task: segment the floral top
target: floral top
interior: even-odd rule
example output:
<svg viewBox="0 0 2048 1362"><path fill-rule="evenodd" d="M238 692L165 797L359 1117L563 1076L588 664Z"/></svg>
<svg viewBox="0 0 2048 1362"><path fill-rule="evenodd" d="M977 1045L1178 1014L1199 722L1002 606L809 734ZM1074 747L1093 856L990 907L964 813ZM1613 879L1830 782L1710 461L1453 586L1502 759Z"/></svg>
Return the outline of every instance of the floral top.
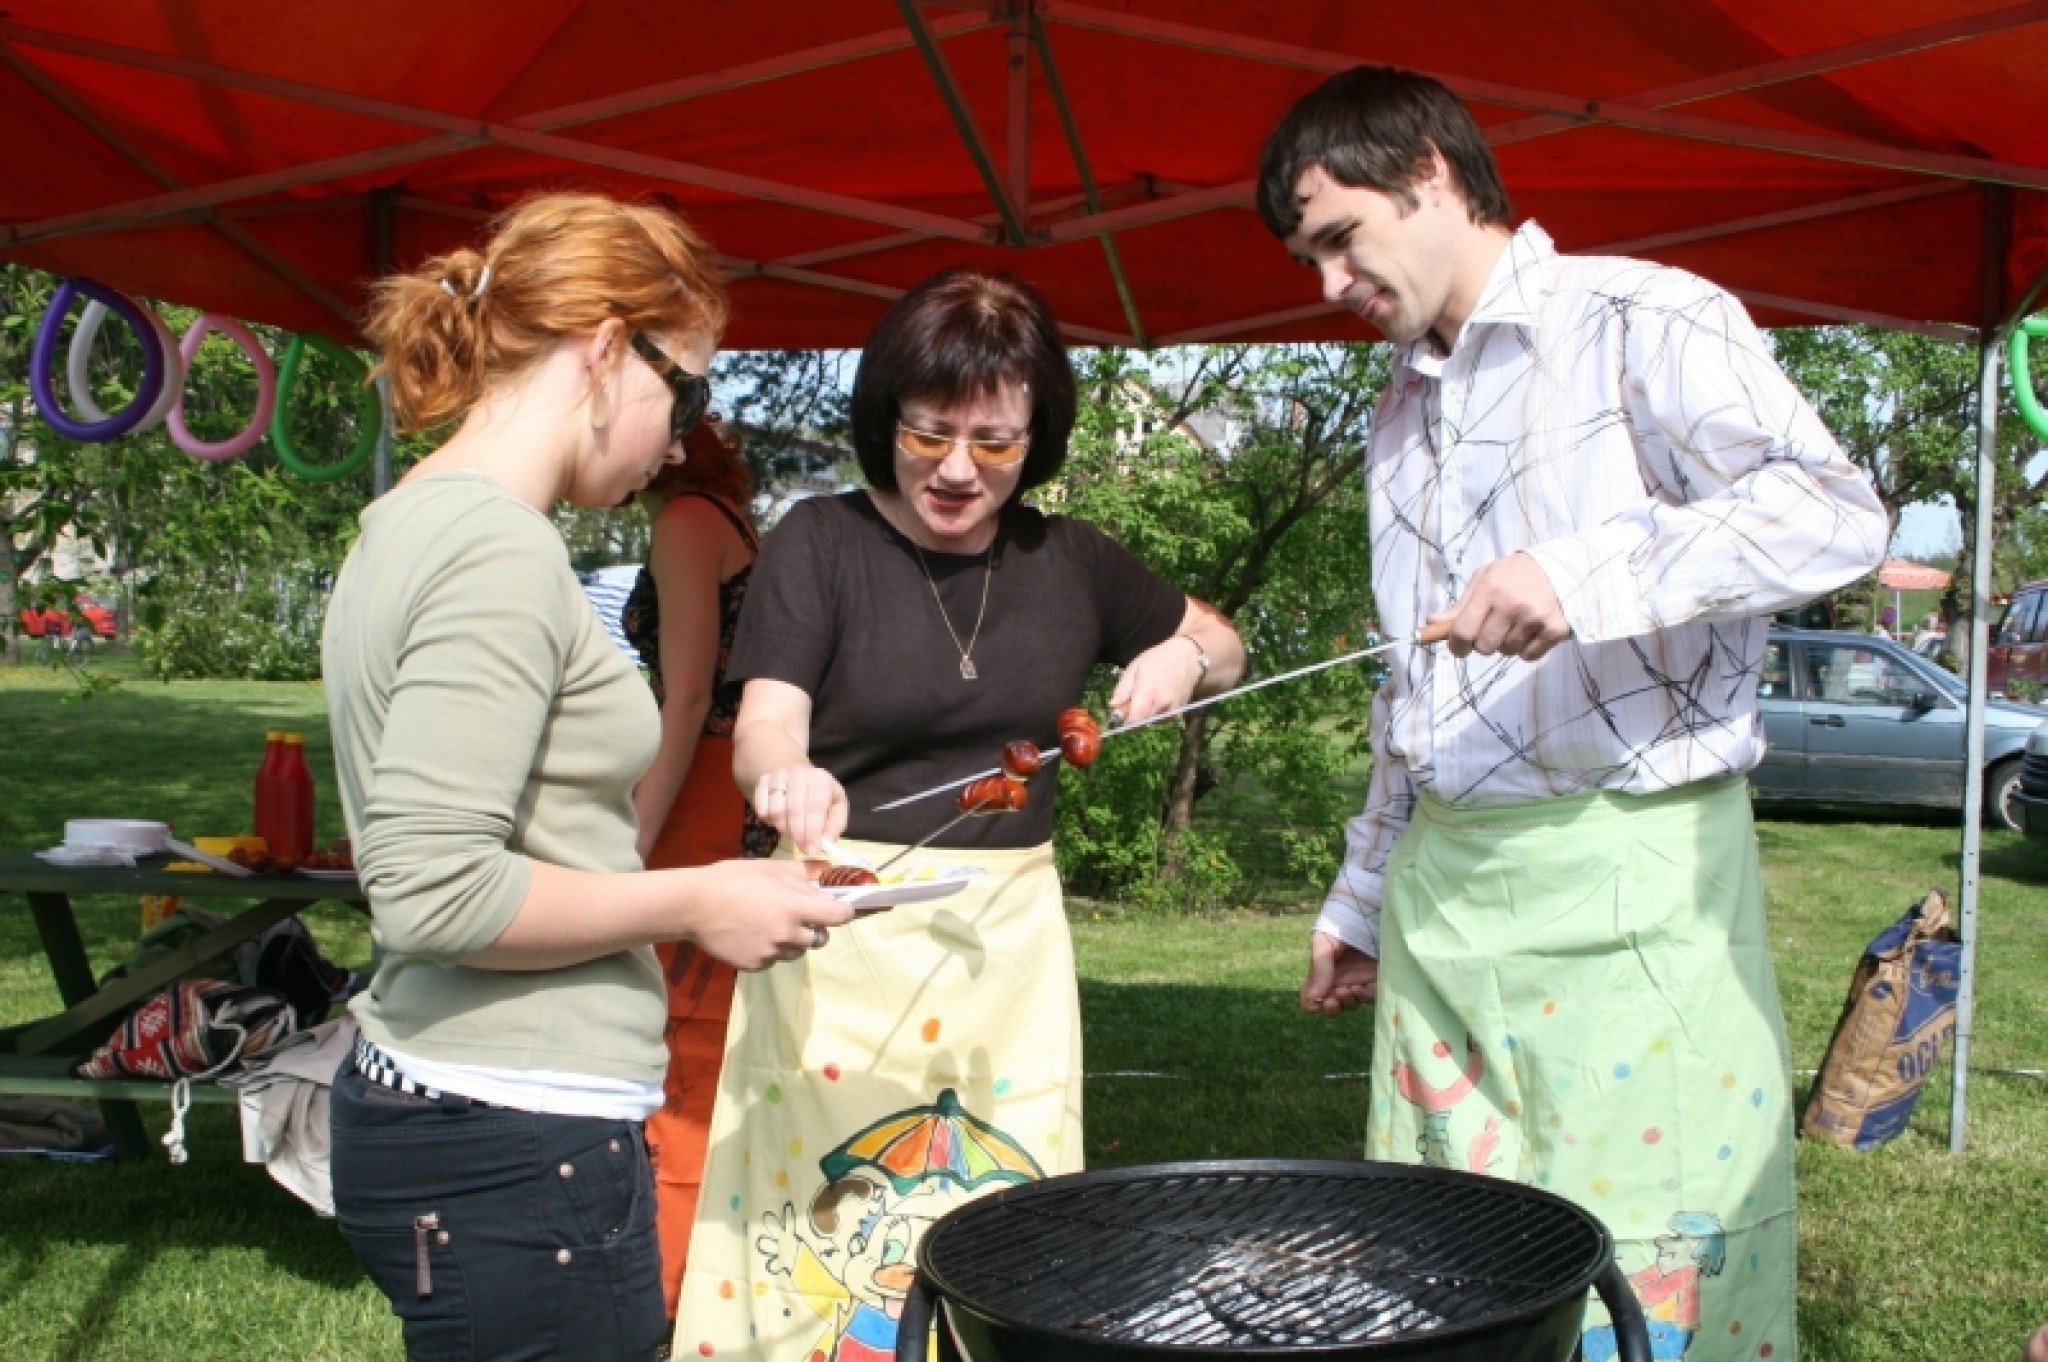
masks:
<svg viewBox="0 0 2048 1362"><path fill-rule="evenodd" d="M752 569L751 563L719 584L719 644L715 664L711 704L702 730L705 735L729 737L733 731L744 683L727 678L729 656ZM659 604L656 584L650 570L643 567L622 611L621 622L624 633L645 664L657 704L667 703L661 670L659 640ZM724 515L751 548L758 548L758 540L746 520L718 498L692 492Z"/></svg>
<svg viewBox="0 0 2048 1362"><path fill-rule="evenodd" d="M752 570L750 563L719 584L719 642L714 667L711 702L701 731L706 736L728 737L732 736L745 681L728 677L728 661ZM665 706L666 696L660 661L658 591L651 571L643 567L621 613L622 631L643 660L657 704ZM759 820L750 803L746 807L741 849L747 858L765 858L773 854L779 838L775 830ZM700 497L726 517L750 548L758 549L758 539L747 520L720 499L699 493L687 493Z"/></svg>

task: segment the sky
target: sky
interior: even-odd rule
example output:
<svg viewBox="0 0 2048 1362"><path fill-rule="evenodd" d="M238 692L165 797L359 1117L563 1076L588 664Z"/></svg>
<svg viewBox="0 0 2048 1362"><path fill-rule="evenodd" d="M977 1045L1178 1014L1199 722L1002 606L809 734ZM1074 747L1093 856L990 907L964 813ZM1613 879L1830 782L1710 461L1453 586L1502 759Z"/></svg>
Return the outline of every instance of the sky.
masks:
<svg viewBox="0 0 2048 1362"><path fill-rule="evenodd" d="M1892 556L1918 560L1957 552L1961 545L1960 521L1955 508L1947 504L1922 503L1903 507L1891 548Z"/></svg>
<svg viewBox="0 0 2048 1362"><path fill-rule="evenodd" d="M1961 524L1955 508L1947 503L1920 503L1903 508L1890 551L1895 556L1916 560L1958 551L1961 545ZM2027 464L2025 474L2030 484L2037 483L2048 474L2048 450L2043 450Z"/></svg>

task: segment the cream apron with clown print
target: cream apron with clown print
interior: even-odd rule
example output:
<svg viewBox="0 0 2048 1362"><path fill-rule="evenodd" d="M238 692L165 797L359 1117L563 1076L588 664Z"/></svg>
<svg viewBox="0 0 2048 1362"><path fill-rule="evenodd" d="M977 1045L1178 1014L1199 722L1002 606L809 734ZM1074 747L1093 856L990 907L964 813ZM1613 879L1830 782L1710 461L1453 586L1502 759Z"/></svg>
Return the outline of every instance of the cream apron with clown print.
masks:
<svg viewBox="0 0 2048 1362"><path fill-rule="evenodd" d="M673 1355L778 1362L880 1362L894 1356L896 1326L922 1231L951 1208L994 1189L1082 1168L1081 1038L1072 950L1050 846L1010 851L922 851L891 868L912 879L955 866L976 866L983 876L952 897L873 914L831 931L829 944L799 961L739 977L701 1194L683 1286ZM901 848L849 840L841 848L878 864Z"/></svg>
<svg viewBox="0 0 2048 1362"><path fill-rule="evenodd" d="M1388 861L1367 1156L1509 1177L1557 1192L1597 1215L1614 1236L1618 1261L1646 1312L1654 1358L1690 1362L1795 1362L1795 1232L1788 1053L1765 931L1746 783L1736 776L1648 796L1596 794L1512 805L1453 808L1425 794ZM1612 1362L1614 1333L1595 1299L1583 1341L1585 1362Z"/></svg>

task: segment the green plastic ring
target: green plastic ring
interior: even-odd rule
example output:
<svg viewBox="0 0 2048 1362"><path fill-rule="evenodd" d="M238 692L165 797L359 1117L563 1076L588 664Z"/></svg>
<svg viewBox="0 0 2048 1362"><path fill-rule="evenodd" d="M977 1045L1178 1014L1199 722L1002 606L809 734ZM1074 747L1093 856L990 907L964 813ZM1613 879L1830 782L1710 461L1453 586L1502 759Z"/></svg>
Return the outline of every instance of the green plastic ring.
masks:
<svg viewBox="0 0 2048 1362"><path fill-rule="evenodd" d="M382 405L376 391L367 384L367 368L355 354L324 336L310 333L292 336L279 367L276 403L269 430L270 440L281 464L299 477L314 482L331 481L359 472L368 462L382 433ZM354 446L342 460L327 464L312 464L301 457L290 435L288 416L290 400L299 377L303 353L309 347L340 368L357 384L358 431Z"/></svg>
<svg viewBox="0 0 2048 1362"><path fill-rule="evenodd" d="M2037 437L2048 441L2048 414L2034 390L2028 363L2029 339L2035 337L2048 338L2048 313L2023 320L2014 328L2009 341L2009 374L2016 405L2023 420Z"/></svg>

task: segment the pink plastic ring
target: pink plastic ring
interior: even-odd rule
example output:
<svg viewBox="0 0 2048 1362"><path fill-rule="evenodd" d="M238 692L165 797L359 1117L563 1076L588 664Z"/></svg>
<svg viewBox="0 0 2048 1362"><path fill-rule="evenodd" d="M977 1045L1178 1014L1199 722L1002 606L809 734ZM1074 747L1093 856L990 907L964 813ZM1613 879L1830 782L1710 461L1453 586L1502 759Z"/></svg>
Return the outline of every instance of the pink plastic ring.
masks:
<svg viewBox="0 0 2048 1362"><path fill-rule="evenodd" d="M252 332L238 320L211 312L201 314L187 330L178 348L188 372L206 331L213 330L232 340L249 358L258 378L259 394L255 413L241 432L225 441L210 443L197 440L190 432L183 413L183 392L170 411L167 423L171 439L182 452L204 461L224 461L239 457L253 447L267 429L276 403L276 372L272 361Z"/></svg>

